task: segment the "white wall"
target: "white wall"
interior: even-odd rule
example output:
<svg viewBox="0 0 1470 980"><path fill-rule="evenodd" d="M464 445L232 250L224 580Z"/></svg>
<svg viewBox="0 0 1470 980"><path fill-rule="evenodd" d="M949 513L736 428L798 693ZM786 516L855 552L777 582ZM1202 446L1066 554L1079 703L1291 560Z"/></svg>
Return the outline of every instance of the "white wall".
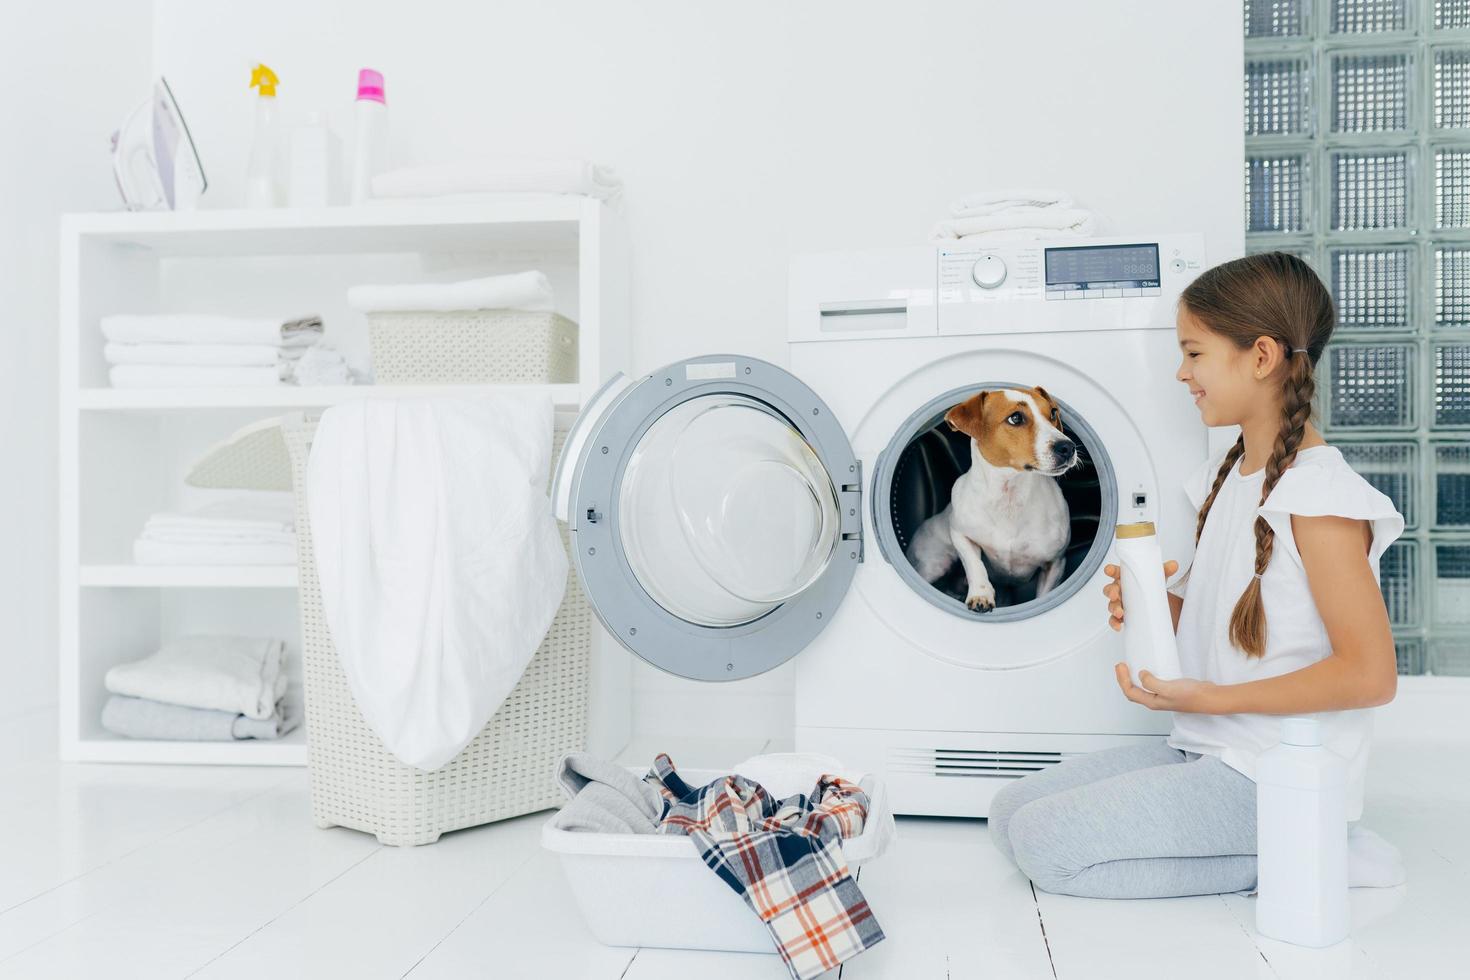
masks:
<svg viewBox="0 0 1470 980"><path fill-rule="evenodd" d="M108 153L110 134L132 106L147 97L151 59L151 3L146 0L95 0L60 4L8 4L0 16L0 60L10 85L0 104L0 189L0 325L5 345L0 367L0 552L0 682L5 686L3 714L52 703L56 696L56 480L58 217L62 212L118 208Z"/></svg>
<svg viewBox="0 0 1470 980"><path fill-rule="evenodd" d="M684 356L730 349L784 362L786 268L792 252L918 242L956 194L1006 185L1065 187L1110 216L1115 230L1200 230L1217 261L1242 251L1241 36L1238 0L1117 2L752 2L735 6L679 2L520 3L255 0L250 4L156 0L154 67L168 76L187 114L212 182L206 207L237 204L250 130L249 66L262 60L278 71L284 121L318 109L347 137L356 70L366 64L386 73L395 163L435 161L474 154L587 157L616 166L626 180L633 253L634 368L648 369ZM717 687L676 681L639 665L635 725L645 731L785 732L791 719L791 671Z"/></svg>

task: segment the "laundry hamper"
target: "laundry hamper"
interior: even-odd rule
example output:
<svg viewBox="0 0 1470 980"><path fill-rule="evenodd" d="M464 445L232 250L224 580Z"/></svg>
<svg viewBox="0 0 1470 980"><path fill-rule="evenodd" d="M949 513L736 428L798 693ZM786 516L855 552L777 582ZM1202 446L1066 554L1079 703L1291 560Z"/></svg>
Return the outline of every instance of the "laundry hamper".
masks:
<svg viewBox="0 0 1470 980"><path fill-rule="evenodd" d="M578 324L556 313L498 309L458 311L369 312L367 319L374 377L377 384L418 384L569 383L577 380Z"/></svg>
<svg viewBox="0 0 1470 980"><path fill-rule="evenodd" d="M569 569L566 594L545 638L516 686L482 731L450 762L436 771L417 770L391 755L360 713L351 694L324 619L305 495L306 462L317 422L298 414L282 421L297 501L298 566L309 769L313 818L318 827L341 826L372 833L385 845L415 845L436 842L442 833L559 806L563 799L552 778L556 762L567 752L585 749L589 666L592 631L590 611L574 571ZM553 460L559 455L567 432L559 425L554 433Z"/></svg>

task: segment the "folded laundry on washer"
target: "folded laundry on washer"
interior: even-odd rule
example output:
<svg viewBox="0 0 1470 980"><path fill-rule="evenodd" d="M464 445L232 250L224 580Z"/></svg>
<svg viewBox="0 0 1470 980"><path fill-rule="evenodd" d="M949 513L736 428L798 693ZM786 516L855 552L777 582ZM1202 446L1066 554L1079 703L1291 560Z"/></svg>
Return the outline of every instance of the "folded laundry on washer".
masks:
<svg viewBox="0 0 1470 980"><path fill-rule="evenodd" d="M291 319L235 317L218 314L115 314L102 317L99 325L106 341L118 344L162 343L181 344L307 346L322 338L323 329L321 317L311 316Z"/></svg>
<svg viewBox="0 0 1470 980"><path fill-rule="evenodd" d="M493 309L513 309L535 311L553 311L554 297L548 278L538 270L521 272L447 283L373 284L349 287L347 296L349 305L360 312L431 311L451 311Z"/></svg>
<svg viewBox="0 0 1470 980"><path fill-rule="evenodd" d="M976 192L962 196L951 205L951 217L940 220L931 231L931 240L938 242L961 240L1014 241L1054 237L1084 236L1094 234L1098 218L1092 211L1079 207L1069 192L1052 189L1005 189Z"/></svg>
<svg viewBox="0 0 1470 980"><path fill-rule="evenodd" d="M255 719L241 713L183 706L142 698L120 695L111 696L104 706L101 722L105 729L121 736L138 739L203 741L264 740L278 739L296 728L302 720L302 707L300 701L288 694L277 703L270 716L264 719Z"/></svg>
<svg viewBox="0 0 1470 980"><path fill-rule="evenodd" d="M140 660L115 666L106 673L103 684L110 693L195 708L202 708L241 714L260 721L271 717L287 688L284 642L275 639L232 636L191 635L166 643L160 650Z"/></svg>
<svg viewBox="0 0 1470 980"><path fill-rule="evenodd" d="M1003 189L991 191L980 191L964 195L952 203L951 212L954 217L967 217L991 214L1017 208L1054 208L1068 209L1074 207L1074 199L1068 192L1055 189Z"/></svg>
<svg viewBox="0 0 1470 980"><path fill-rule="evenodd" d="M635 776L624 767L585 752L576 752L563 757L557 765L555 778L569 798L558 816L558 827L571 831L654 834L668 806L660 792L646 780Z"/></svg>
<svg viewBox="0 0 1470 980"><path fill-rule="evenodd" d="M538 193L575 194L610 200L621 192L622 181L611 168L582 160L482 159L401 168L376 175L372 181L372 195L376 198L429 197L475 193L515 194Z"/></svg>
<svg viewBox="0 0 1470 980"><path fill-rule="evenodd" d="M758 784L734 774L697 789L689 786L679 777L669 756L660 754L649 777L656 779L670 805L659 826L659 833L690 835L708 866L745 901L767 927L793 978L806 980L834 968L885 938L872 910L849 874L840 840L862 833L870 800L861 788L836 776L823 774L810 794L776 800Z"/></svg>
<svg viewBox="0 0 1470 980"><path fill-rule="evenodd" d="M972 239L982 236L1020 240L1048 237L1082 236L1091 235L1096 227L1096 217L1092 211L1074 208L1012 208L1002 212L945 219L937 223L932 236L938 240Z"/></svg>
<svg viewBox="0 0 1470 980"><path fill-rule="evenodd" d="M296 537L294 529L294 503L290 493L262 491L213 502L188 513L155 513L148 518L133 546L134 561L139 564L218 565L294 564L296 560Z"/></svg>

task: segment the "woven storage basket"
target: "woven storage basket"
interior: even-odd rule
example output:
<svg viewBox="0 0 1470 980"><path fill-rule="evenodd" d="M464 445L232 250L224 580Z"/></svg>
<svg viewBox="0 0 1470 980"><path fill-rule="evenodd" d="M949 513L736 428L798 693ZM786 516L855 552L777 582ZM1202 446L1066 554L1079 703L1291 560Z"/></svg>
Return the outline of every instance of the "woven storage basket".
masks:
<svg viewBox="0 0 1470 980"><path fill-rule="evenodd" d="M577 381L578 325L556 313L509 310L476 310L447 312L418 311L369 313L368 322L374 376L376 384L424 384L567 383Z"/></svg>
<svg viewBox="0 0 1470 980"><path fill-rule="evenodd" d="M382 844L415 845L435 842L446 832L559 806L562 797L553 780L554 764L563 754L585 748L591 627L590 611L574 571L569 570L566 595L541 646L505 702L473 741L447 765L435 771L415 769L391 755L357 709L329 634L323 612L305 496L305 470L315 423L299 415L283 420L297 502L298 567L312 815L318 827L342 826L375 834ZM558 425L553 441L553 465L567 432Z"/></svg>

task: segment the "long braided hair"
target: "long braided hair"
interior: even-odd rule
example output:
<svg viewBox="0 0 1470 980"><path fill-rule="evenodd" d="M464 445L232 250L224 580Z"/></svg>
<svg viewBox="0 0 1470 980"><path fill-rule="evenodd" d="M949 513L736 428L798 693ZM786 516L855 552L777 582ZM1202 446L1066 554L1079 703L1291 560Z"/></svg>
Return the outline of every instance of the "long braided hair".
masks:
<svg viewBox="0 0 1470 980"><path fill-rule="evenodd" d="M1302 259L1281 252L1268 252L1230 261L1205 271L1182 292L1180 302L1201 324L1231 341L1242 351L1264 335L1284 346L1279 395L1282 412L1280 427L1266 468L1260 503L1264 503L1285 471L1292 465L1310 419L1315 388L1314 368L1333 331L1335 316L1331 297L1318 277ZM1273 555L1274 531L1262 516L1255 519L1255 574L1233 609L1229 633L1232 643L1252 658L1264 654L1266 626L1260 581ZM1197 516L1196 546L1219 490L1245 449L1243 436L1228 450Z"/></svg>

